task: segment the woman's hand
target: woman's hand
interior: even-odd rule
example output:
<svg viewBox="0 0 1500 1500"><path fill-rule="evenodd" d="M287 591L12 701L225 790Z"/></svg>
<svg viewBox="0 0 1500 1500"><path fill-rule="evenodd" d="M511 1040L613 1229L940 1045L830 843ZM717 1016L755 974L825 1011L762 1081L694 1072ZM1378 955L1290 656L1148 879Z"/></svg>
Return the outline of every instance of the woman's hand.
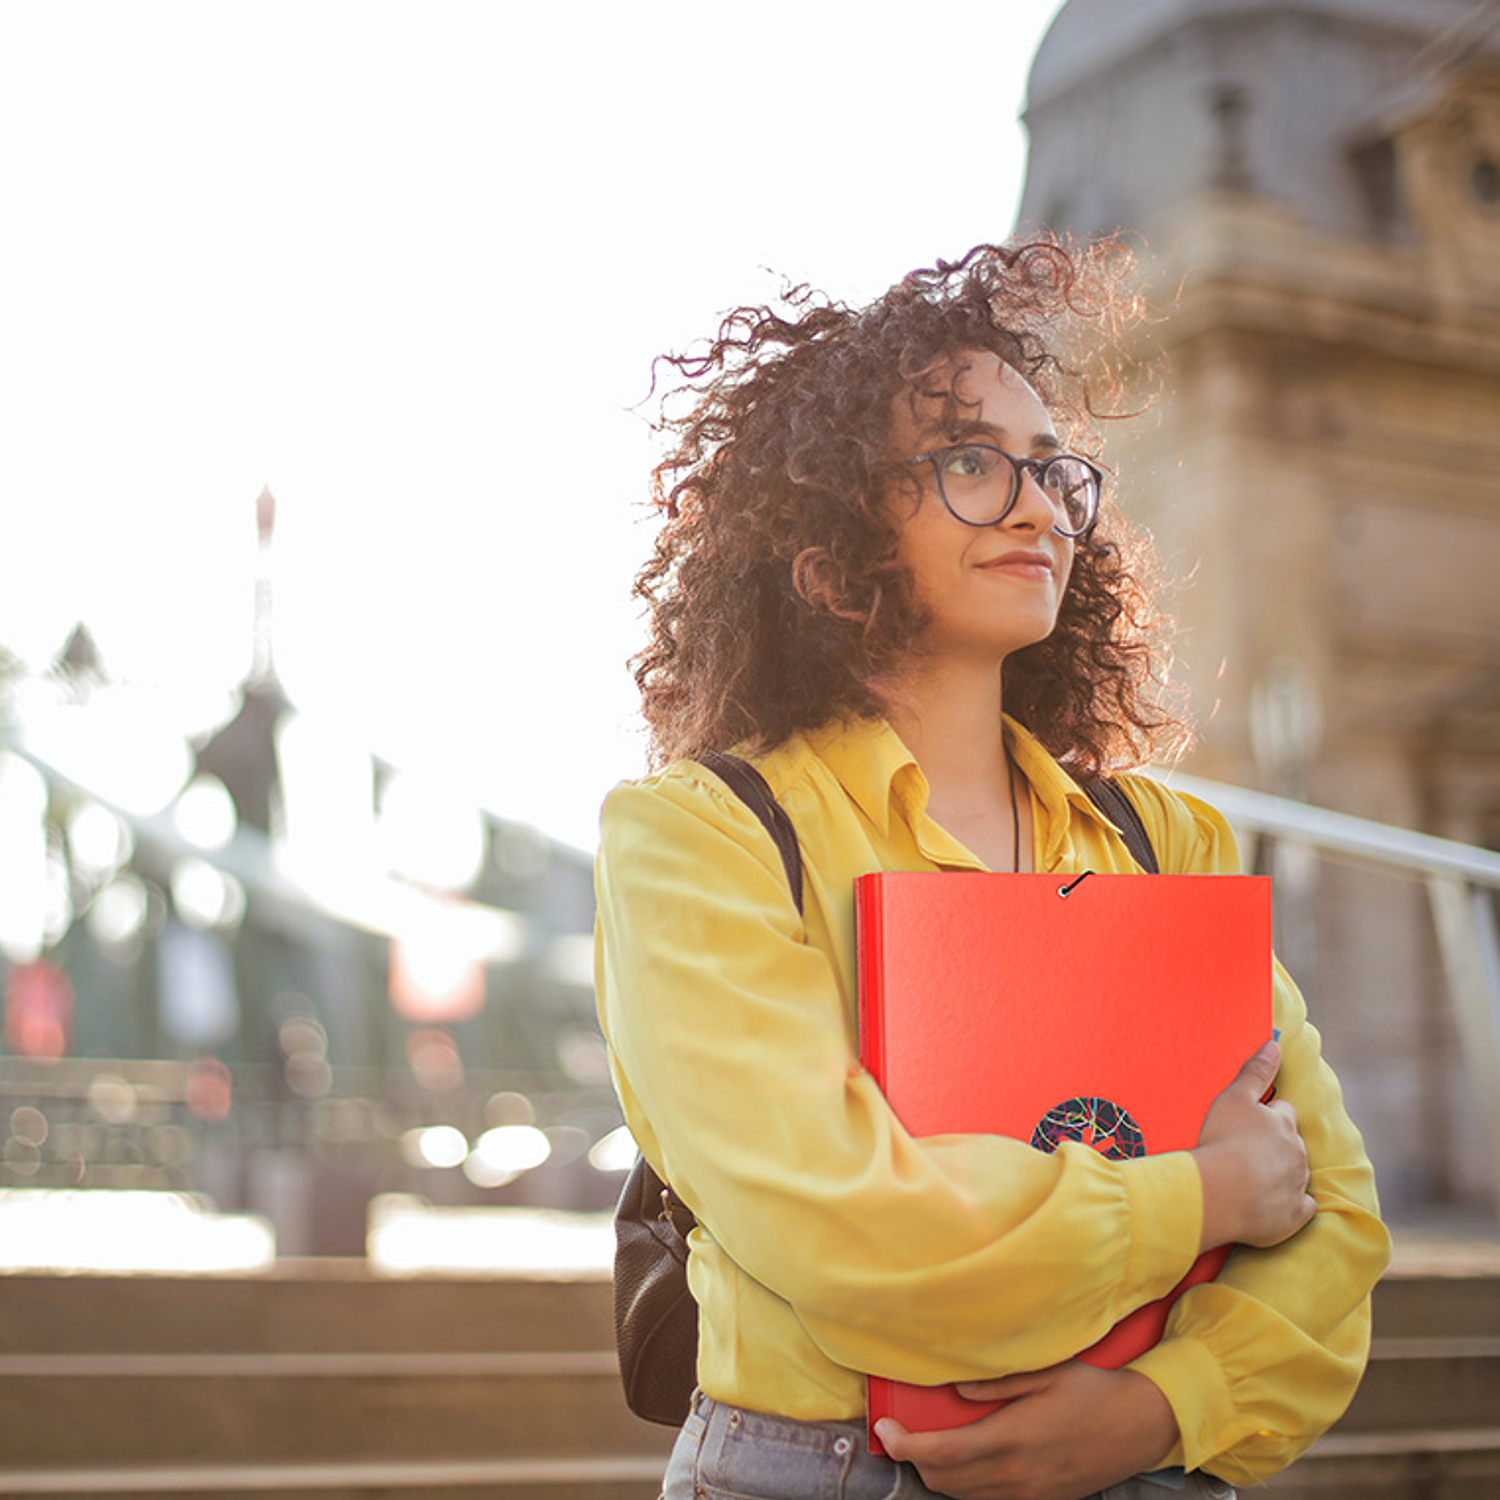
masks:
<svg viewBox="0 0 1500 1500"><path fill-rule="evenodd" d="M973 1400L1005 1400L1010 1404L968 1426L942 1431L911 1434L889 1417L877 1423L877 1433L891 1458L913 1463L928 1488L966 1500L1079 1500L1137 1473L1161 1466L1177 1441L1176 1423L1165 1397L1148 1378L1130 1371L1105 1371L1073 1360L1036 1372L960 1385L960 1393Z"/></svg>
<svg viewBox="0 0 1500 1500"><path fill-rule="evenodd" d="M1316 1214L1316 1202L1308 1195L1309 1167L1305 1146L1298 1132L1295 1109L1285 1101L1262 1102L1272 1086L1280 1060L1279 1044L1270 1041L1251 1058L1209 1109L1194 1153L1203 1183L1203 1219L1199 1250L1233 1242L1266 1248L1290 1238Z"/></svg>

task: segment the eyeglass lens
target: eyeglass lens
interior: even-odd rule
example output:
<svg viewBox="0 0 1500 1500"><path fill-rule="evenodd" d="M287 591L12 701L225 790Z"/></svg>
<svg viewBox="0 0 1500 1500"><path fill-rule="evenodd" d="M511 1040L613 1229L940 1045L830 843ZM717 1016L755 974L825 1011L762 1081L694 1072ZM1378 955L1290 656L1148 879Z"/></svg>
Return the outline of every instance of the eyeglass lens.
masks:
<svg viewBox="0 0 1500 1500"><path fill-rule="evenodd" d="M977 526L991 524L1007 515L1020 489L1022 469L1030 469L1046 492L1062 509L1067 521L1059 530L1076 535L1087 529L1097 514L1099 495L1098 477L1084 461L1067 454L1038 462L1012 459L996 446L973 444L948 449L936 465L946 504L962 519Z"/></svg>

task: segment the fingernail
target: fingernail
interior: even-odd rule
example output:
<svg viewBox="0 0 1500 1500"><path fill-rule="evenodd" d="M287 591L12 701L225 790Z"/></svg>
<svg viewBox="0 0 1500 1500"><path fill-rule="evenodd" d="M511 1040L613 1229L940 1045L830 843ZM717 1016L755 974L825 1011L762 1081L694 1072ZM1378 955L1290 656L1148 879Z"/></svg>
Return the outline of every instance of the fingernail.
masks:
<svg viewBox="0 0 1500 1500"><path fill-rule="evenodd" d="M1273 1042L1279 1042L1281 1032L1279 1028L1273 1028L1272 1037Z"/></svg>

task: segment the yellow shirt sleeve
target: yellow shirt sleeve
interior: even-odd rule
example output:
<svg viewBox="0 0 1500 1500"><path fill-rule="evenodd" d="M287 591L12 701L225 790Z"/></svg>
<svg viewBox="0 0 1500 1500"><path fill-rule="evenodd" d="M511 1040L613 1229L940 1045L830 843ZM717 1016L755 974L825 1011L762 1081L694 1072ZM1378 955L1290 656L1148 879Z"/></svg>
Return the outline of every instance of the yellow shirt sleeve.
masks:
<svg viewBox="0 0 1500 1500"><path fill-rule="evenodd" d="M1156 1382L1173 1407L1182 1438L1173 1462L1206 1469L1236 1484L1255 1484L1290 1463L1341 1415L1354 1394L1367 1358L1370 1330L1369 1291L1389 1261L1389 1236L1378 1217L1374 1176L1358 1132L1344 1110L1339 1083L1321 1056L1320 1040L1294 983L1278 963L1274 965L1273 1004L1283 1056L1277 1095L1295 1106L1311 1167L1310 1190L1319 1212L1294 1238L1269 1250L1238 1247L1217 1280L1188 1290L1171 1312L1165 1339L1131 1366ZM1130 791L1154 837L1163 870L1236 874L1241 867L1233 834L1215 809L1141 778L1131 778Z"/></svg>
<svg viewBox="0 0 1500 1500"><path fill-rule="evenodd" d="M749 810L708 775L682 771L616 789L604 807L598 868L597 984L600 1014L628 1123L646 1154L698 1216L702 1230L748 1275L788 1304L823 1355L847 1369L925 1383L1045 1367L1094 1342L1127 1311L1170 1290L1193 1260L1201 1222L1201 1187L1194 1162L1181 1151L1117 1163L1078 1145L1048 1156L995 1136L908 1137L857 1060L852 1014L825 952L808 942L773 845Z"/></svg>

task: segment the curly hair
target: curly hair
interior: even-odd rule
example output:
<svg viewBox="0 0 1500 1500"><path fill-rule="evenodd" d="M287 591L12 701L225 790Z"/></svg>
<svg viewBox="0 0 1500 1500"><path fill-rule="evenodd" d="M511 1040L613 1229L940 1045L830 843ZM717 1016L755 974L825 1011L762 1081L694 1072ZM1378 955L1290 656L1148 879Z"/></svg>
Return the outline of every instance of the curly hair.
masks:
<svg viewBox="0 0 1500 1500"><path fill-rule="evenodd" d="M1129 287L1132 259L1117 242L1077 247L1046 237L1011 247L979 245L957 261L914 272L865 308L851 309L803 286L784 289L781 308L741 307L726 316L704 352L660 358L680 379L663 400L658 427L675 443L653 472L652 499L666 518L634 593L648 605L650 640L632 660L656 763L741 744L757 754L833 719L882 714L879 681L909 654L926 621L896 550L900 521L888 499L914 475L891 451L893 404L903 391L928 395L933 366L962 351L991 351L1030 382L1075 450L1097 454L1095 389L1116 384L1120 332L1142 312ZM1051 636L1005 659L1002 684L1004 706L1060 760L1084 775L1125 768L1187 743L1186 727L1170 708L1163 620L1151 601L1145 544L1108 505L1095 529L1077 544L1070 582ZM942 396L948 421L959 409L950 381Z"/></svg>

